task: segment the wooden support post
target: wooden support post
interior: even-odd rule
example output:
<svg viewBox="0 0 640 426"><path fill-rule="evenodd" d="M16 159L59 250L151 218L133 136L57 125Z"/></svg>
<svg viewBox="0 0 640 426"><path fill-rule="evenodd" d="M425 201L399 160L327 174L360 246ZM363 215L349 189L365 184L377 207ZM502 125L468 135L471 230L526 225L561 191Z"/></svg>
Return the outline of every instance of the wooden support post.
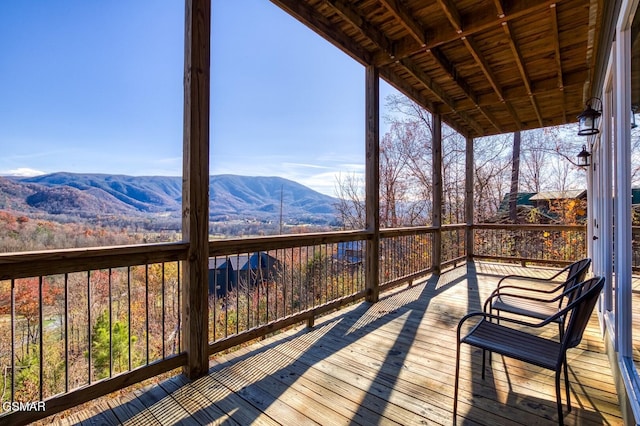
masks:
<svg viewBox="0 0 640 426"><path fill-rule="evenodd" d="M373 303L377 302L379 297L379 246L380 242L379 189L380 180L379 172L379 73L376 67L369 65L366 69L366 94L365 98L366 120L366 161L365 182L366 192L365 196L366 226L367 230L373 231L373 237L366 242L366 270L365 277L367 292L367 301Z"/></svg>
<svg viewBox="0 0 640 426"><path fill-rule="evenodd" d="M433 236L432 259L435 274L439 274L441 270L442 234L441 230L442 222L442 205L443 195L442 172L442 122L440 114L433 114L432 139L432 160L433 166L432 171L433 193L432 224L436 229Z"/></svg>
<svg viewBox="0 0 640 426"><path fill-rule="evenodd" d="M205 375L208 371L208 237L209 215L209 157L210 45L211 6L210 0L186 0L185 21L184 122L183 155L183 221L182 226L183 240L189 243L188 258L184 263L182 278L183 286L182 309L182 328L183 344L188 356L187 363L183 368L184 374L191 379Z"/></svg>
<svg viewBox="0 0 640 426"><path fill-rule="evenodd" d="M466 237L465 246L466 244L466 255L468 260L472 260L474 253L473 225L474 217L474 151L473 138L467 136L466 140L465 175L465 201Z"/></svg>

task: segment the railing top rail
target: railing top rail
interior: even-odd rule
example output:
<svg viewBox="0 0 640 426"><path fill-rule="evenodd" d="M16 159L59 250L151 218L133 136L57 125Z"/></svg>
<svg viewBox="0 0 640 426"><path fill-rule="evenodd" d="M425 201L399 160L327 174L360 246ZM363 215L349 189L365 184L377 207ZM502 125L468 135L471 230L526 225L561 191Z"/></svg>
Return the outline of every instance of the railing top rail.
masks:
<svg viewBox="0 0 640 426"><path fill-rule="evenodd" d="M564 225L542 224L492 224L484 223L482 224L474 224L473 227L475 229L494 229L517 230L553 230L557 231L570 230L582 230L586 229L586 225Z"/></svg>
<svg viewBox="0 0 640 426"><path fill-rule="evenodd" d="M135 245L50 250L0 254L0 280L14 279L45 275L50 275L102 269L122 267L145 264L185 260L187 256L188 243L156 243Z"/></svg>
<svg viewBox="0 0 640 426"><path fill-rule="evenodd" d="M417 227L409 227L389 228L381 229L380 234L382 238L387 238L396 236L411 235L421 234L428 233L432 233L436 231L438 227L428 226L419 226Z"/></svg>
<svg viewBox="0 0 640 426"><path fill-rule="evenodd" d="M364 230L344 231L320 233L269 236L253 238L240 238L209 241L209 256L216 256L246 252L260 251L325 244L336 243L350 241L368 240L372 238L374 232Z"/></svg>

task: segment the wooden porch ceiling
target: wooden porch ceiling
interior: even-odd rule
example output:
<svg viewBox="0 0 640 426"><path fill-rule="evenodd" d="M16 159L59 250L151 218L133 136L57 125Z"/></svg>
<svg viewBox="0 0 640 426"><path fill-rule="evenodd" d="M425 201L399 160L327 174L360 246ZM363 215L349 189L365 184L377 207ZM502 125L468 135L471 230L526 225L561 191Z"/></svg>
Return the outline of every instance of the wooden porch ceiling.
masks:
<svg viewBox="0 0 640 426"><path fill-rule="evenodd" d="M476 137L574 122L583 109L585 100L591 96L598 74L596 57L604 13L604 0L356 0L271 0L277 5L364 65L373 65L379 68L381 77L402 92L432 112L442 114L443 121L465 136Z"/></svg>

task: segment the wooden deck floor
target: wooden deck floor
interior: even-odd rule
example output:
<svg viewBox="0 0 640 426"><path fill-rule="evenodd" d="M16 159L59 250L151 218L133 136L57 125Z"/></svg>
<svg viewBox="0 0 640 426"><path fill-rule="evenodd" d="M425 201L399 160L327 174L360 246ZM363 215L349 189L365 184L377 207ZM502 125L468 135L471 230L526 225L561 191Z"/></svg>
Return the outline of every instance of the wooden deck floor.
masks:
<svg viewBox="0 0 640 426"><path fill-rule="evenodd" d="M56 415L42 423L67 424L236 424L329 425L338 424L385 425L452 424L455 330L460 317L469 311L478 309L501 275L523 270L511 266L475 263L382 296L379 303L372 305L362 303L318 319L313 330L302 327L285 332L254 345L214 359L208 376L191 382L180 376L124 396L95 401L90 408L67 416ZM462 359L459 425L557 424L553 372L495 355L484 381L480 377L481 354L464 345ZM573 410L569 413L565 410L565 425L622 425L616 394L595 314L581 346L568 352ZM526 273L541 273L528 267Z"/></svg>

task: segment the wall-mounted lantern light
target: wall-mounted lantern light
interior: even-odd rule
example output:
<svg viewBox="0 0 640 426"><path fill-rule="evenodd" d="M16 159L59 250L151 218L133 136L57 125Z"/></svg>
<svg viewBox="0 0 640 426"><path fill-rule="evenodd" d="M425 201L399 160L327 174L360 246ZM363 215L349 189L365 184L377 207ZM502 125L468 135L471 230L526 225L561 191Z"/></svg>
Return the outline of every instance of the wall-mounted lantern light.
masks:
<svg viewBox="0 0 640 426"><path fill-rule="evenodd" d="M578 136L585 136L594 135L599 133L598 126L598 119L601 115L601 111L599 110L601 103L599 98L594 97L589 99L586 103L585 110L577 117L579 121L579 127ZM595 110L592 106L592 103L596 108Z"/></svg>
<svg viewBox="0 0 640 426"><path fill-rule="evenodd" d="M638 110L638 105L632 105L631 110L631 129L633 129L637 127L635 116Z"/></svg>
<svg viewBox="0 0 640 426"><path fill-rule="evenodd" d="M586 146L584 145L582 146L582 150L577 156L577 165L580 167L587 167L591 165L590 160L591 154L586 150Z"/></svg>

